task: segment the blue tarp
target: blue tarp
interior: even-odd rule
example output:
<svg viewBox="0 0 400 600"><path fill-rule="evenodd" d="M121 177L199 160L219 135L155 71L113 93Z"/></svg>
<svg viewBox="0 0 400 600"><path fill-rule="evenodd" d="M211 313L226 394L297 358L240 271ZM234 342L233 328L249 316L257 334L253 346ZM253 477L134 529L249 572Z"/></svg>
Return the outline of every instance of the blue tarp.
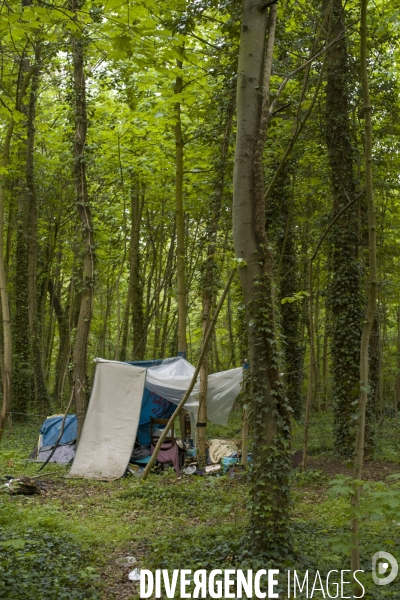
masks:
<svg viewBox="0 0 400 600"><path fill-rule="evenodd" d="M139 443L142 446L150 444L150 417L166 419L170 417L176 408L176 405L145 388L142 401L141 411L137 435ZM147 361L134 361L128 363L137 366L147 368L160 365L163 360L151 360Z"/></svg>
<svg viewBox="0 0 400 600"><path fill-rule="evenodd" d="M53 446L56 442L60 433L61 426L63 418L63 414L59 416L48 417L41 427L40 432L42 436L41 441L41 447L46 446ZM60 443L65 444L71 443L76 440L77 434L77 422L76 415L67 415L65 422L64 431Z"/></svg>

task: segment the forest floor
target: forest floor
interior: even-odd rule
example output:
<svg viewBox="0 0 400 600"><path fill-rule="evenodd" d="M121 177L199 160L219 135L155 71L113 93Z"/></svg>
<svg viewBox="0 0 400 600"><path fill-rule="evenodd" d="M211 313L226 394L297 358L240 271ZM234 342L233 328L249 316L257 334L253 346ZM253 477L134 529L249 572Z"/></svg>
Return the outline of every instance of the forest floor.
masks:
<svg viewBox="0 0 400 600"><path fill-rule="evenodd" d="M248 484L246 478L214 477L178 477L172 472L151 476L143 485L133 476L109 483L65 478L69 467L51 464L44 470L42 480L46 487L41 496L0 496L0 571L5 575L0 578L0 598L39 600L104 600L127 600L139 597L138 585L127 580L129 569L116 565L116 558L132 555L137 558L139 568L185 568L195 570L201 568L267 568L262 562L258 565L243 552L241 540L247 525L246 501ZM332 455L333 438L330 413L321 413L313 416L310 435L310 456L307 473L293 472L293 507L292 522L295 558L283 562L279 567L315 570L348 569L348 499L330 495L331 481L338 475L350 475L349 467ZM375 458L365 464L364 478L369 481L369 489L363 493L361 533L362 566L371 580L371 557L377 551L385 549L400 559L400 529L399 480L390 476L400 473L400 443L391 420L386 420L379 433ZM36 475L39 465L26 460L38 434L38 427L18 425L6 433L0 448L0 475ZM240 418L235 414L227 428L210 426L209 436L239 438ZM399 583L367 591L365 598L399 598ZM294 450L301 447L302 426L295 425L293 441Z"/></svg>

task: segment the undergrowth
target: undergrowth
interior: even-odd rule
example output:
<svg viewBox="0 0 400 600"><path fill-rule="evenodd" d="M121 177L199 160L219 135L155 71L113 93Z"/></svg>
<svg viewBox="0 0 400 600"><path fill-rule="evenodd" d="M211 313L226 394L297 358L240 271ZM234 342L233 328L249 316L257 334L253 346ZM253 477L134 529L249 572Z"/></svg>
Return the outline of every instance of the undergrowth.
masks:
<svg viewBox="0 0 400 600"><path fill-rule="evenodd" d="M138 598L138 586L127 581L127 573L115 564L116 557L131 555L137 556L139 568L195 569L230 568L276 568L325 573L332 569L349 569L347 499L342 496L328 497L331 477L323 468L311 469L305 473L294 470L292 480L292 518L293 554L282 558L278 549L269 561L252 556L247 544L247 477L178 477L172 472L151 476L143 484L133 476L109 483L65 478L69 467L50 464L44 471L43 481L47 487L44 495L31 497L0 495L0 567L1 571L0 598L41 600ZM384 549L400 559L400 517L394 517L399 504L400 486L396 479L381 484L375 483L362 495L361 547L363 568L370 587L365 598L399 598L400 590L397 580L381 589L371 587L371 557L376 552ZM0 475L37 474L38 464L26 461L37 436L37 428L18 425L4 437L0 450ZM329 413L319 413L311 418L310 445L315 455L328 465L332 458L332 432ZM397 459L397 441L390 433L392 424L389 420L382 425L385 441L378 439L378 455ZM209 430L209 437L240 438L240 413L236 414L225 431L220 425ZM293 448L301 448L302 425L294 425ZM117 582L113 588L109 580L110 571ZM379 515L379 505L386 505ZM314 598L323 597L319 591Z"/></svg>

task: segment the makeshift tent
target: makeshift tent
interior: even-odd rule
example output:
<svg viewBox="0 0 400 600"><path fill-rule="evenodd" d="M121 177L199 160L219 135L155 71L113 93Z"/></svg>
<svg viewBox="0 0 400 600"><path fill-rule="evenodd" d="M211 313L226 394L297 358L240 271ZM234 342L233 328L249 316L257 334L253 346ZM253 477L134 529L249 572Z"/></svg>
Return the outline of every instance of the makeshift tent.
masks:
<svg viewBox="0 0 400 600"><path fill-rule="evenodd" d="M64 415L53 415L46 418L41 427L37 444L29 457L41 461L45 461L51 452L53 447L57 441L60 433ZM63 434L60 440L59 445L55 452L50 459L51 462L61 462L66 463L73 459L75 455L75 443L77 435L77 420L75 415L67 415L65 419Z"/></svg>
<svg viewBox="0 0 400 600"><path fill-rule="evenodd" d="M195 369L184 358L165 359L159 364L148 367L148 363L136 363L132 364L96 359L96 368L93 388L81 438L70 475L99 479L115 479L124 475L137 435L141 444L146 443L149 438L148 428L151 416L159 418L166 418L171 415L175 407L180 401L189 385ZM241 389L242 369L238 368L210 375L208 379L208 417L210 421L223 425L227 424L233 404ZM197 419L199 383L198 381L185 407L191 416L192 422Z"/></svg>

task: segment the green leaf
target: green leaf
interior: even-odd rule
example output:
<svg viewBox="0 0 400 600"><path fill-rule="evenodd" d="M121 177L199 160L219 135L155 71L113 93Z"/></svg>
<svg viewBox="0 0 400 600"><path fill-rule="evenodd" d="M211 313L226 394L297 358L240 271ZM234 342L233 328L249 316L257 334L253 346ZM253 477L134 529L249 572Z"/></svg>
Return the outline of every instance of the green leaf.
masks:
<svg viewBox="0 0 400 600"><path fill-rule="evenodd" d="M16 549L23 549L26 543L26 540L21 538L16 538L18 539L13 539L0 542L0 546L3 547L8 547Z"/></svg>

